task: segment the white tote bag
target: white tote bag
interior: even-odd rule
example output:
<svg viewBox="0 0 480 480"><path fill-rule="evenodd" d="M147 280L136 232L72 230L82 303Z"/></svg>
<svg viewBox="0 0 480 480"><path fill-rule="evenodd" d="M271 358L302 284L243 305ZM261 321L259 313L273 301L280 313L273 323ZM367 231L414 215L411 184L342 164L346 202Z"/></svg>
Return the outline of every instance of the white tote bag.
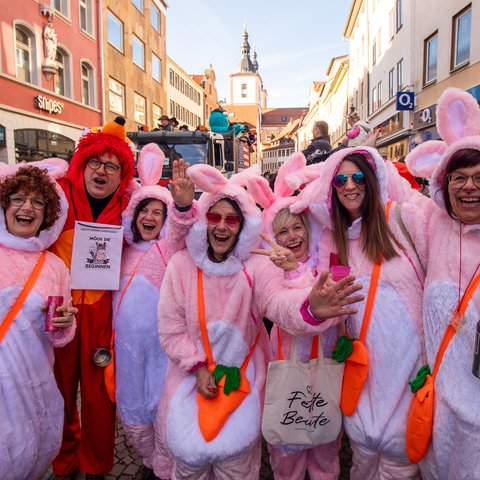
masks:
<svg viewBox="0 0 480 480"><path fill-rule="evenodd" d="M339 406L341 394L344 364L324 357L321 336L318 341L318 358L313 358L307 363L303 363L297 360L297 340L294 336L292 343L290 359L273 361L269 363L266 383L266 391L262 425L262 432L266 441L273 445L286 445L313 446L332 442L338 437L342 424L342 414Z"/></svg>

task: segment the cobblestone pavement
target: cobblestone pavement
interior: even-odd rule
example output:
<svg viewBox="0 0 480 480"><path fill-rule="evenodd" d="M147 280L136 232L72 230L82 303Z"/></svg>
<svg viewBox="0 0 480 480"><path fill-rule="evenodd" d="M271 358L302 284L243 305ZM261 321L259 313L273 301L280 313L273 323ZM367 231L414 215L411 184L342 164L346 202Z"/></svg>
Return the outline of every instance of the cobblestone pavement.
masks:
<svg viewBox="0 0 480 480"><path fill-rule="evenodd" d="M127 441L121 425L117 422L115 446L115 462L112 471L106 475L106 480L141 480L142 476L141 472L142 462L131 445ZM348 439L344 436L340 453L341 472L338 480L349 480L350 477L349 472L351 464L351 453L348 442ZM273 474L270 467L268 452L264 444L262 458L262 462L259 480L273 480ZM42 475L39 480L53 480L54 475L50 466ZM85 477L79 473L76 480L81 480ZM310 480L307 474L306 480Z"/></svg>

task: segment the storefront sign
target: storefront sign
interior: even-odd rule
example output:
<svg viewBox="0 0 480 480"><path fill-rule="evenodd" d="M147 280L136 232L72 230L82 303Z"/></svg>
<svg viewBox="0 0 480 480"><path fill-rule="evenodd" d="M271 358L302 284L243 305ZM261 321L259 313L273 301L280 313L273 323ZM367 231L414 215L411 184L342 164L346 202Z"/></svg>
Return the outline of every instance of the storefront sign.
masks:
<svg viewBox="0 0 480 480"><path fill-rule="evenodd" d="M414 92L397 92L396 97L396 109L399 110L414 110L415 96Z"/></svg>
<svg viewBox="0 0 480 480"><path fill-rule="evenodd" d="M2 125L0 125L0 148L5 148L6 146L6 134L5 127Z"/></svg>
<svg viewBox="0 0 480 480"><path fill-rule="evenodd" d="M435 125L436 121L436 104L431 105L415 112L414 115L413 129L417 130L428 127L432 125Z"/></svg>
<svg viewBox="0 0 480 480"><path fill-rule="evenodd" d="M39 95L34 97L35 108L46 111L52 114L58 114L62 113L62 110L64 106L62 102L52 99L46 97L41 95Z"/></svg>

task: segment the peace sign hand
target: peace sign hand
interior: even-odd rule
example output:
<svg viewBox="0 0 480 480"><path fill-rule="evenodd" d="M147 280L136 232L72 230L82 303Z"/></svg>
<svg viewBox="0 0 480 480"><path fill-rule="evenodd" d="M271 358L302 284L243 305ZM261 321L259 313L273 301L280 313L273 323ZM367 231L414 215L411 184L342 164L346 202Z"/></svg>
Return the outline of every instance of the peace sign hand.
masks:
<svg viewBox="0 0 480 480"><path fill-rule="evenodd" d="M263 233L260 233L261 238L267 242L272 248L270 249L254 249L250 250L250 254L256 254L268 256L271 261L278 267L284 270L288 271L292 271L298 268L299 264L293 252L290 250L277 244L276 242Z"/></svg>

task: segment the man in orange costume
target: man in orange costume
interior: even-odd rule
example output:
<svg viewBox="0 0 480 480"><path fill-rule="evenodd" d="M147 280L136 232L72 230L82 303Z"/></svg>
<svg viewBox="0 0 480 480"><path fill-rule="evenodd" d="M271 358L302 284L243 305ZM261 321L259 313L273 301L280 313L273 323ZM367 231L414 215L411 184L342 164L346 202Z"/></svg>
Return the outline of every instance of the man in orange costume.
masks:
<svg viewBox="0 0 480 480"><path fill-rule="evenodd" d="M52 463L56 480L74 479L78 470L85 472L87 480L102 479L112 469L114 457L115 422L116 404L109 398L104 379L104 368L95 365L90 357L94 348L110 346L112 325L111 290L72 290L73 304L78 308L77 329L74 339L65 347L56 349L55 376L65 401L65 418L62 447L59 454ZM69 201L68 217L62 234L53 246L52 251L62 258L70 269L75 221L95 222L99 224L120 225L122 212L128 202L125 192L134 175L134 155L125 134L125 119L118 117L114 121L109 122L102 128L89 132L81 138L71 161L66 178L58 180ZM77 406L77 398L79 381L81 396L81 427Z"/></svg>

